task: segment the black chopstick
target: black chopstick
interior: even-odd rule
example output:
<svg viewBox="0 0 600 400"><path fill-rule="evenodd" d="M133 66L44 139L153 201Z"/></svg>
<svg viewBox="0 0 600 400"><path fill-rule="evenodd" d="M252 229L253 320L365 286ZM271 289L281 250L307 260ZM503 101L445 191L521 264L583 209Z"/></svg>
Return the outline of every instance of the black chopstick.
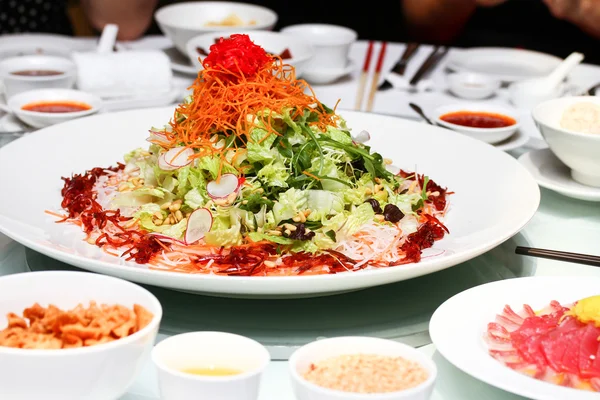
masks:
<svg viewBox="0 0 600 400"><path fill-rule="evenodd" d="M438 62L442 59L449 49L446 47L435 46L427 58L409 82L410 86L415 86L432 68L436 66Z"/></svg>
<svg viewBox="0 0 600 400"><path fill-rule="evenodd" d="M587 265L600 267L600 256L589 255L578 253L567 252L545 249L517 246L515 250L515 254L544 258L559 261L563 261Z"/></svg>
<svg viewBox="0 0 600 400"><path fill-rule="evenodd" d="M403 53L392 69L391 71L399 75L404 75L405 70L408 62L416 52L420 45L417 43L410 42L412 43L407 43ZM393 86L386 78L379 86L377 90L386 90L392 88Z"/></svg>

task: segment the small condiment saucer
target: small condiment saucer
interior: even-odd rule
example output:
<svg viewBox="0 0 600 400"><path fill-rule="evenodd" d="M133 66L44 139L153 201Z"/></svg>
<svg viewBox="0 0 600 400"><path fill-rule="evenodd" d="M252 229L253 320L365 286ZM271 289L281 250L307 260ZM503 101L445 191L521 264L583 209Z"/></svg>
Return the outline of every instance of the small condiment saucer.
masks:
<svg viewBox="0 0 600 400"><path fill-rule="evenodd" d="M530 144L532 138L523 131L523 129L517 129L515 133L508 138L500 142L491 145L501 150L506 152L514 150L526 145ZM426 123L426 121L422 121L420 122Z"/></svg>
<svg viewBox="0 0 600 400"><path fill-rule="evenodd" d="M515 133L508 138L498 143L492 145L502 151L509 151L514 150L521 147L525 145L529 142L530 137L524 133L521 129L517 129Z"/></svg>
<svg viewBox="0 0 600 400"><path fill-rule="evenodd" d="M194 75L194 76L198 74L198 68L194 65L192 63L187 56L183 54L178 50L174 46L169 48L163 49L164 53L169 57L172 70L188 75Z"/></svg>
<svg viewBox="0 0 600 400"><path fill-rule="evenodd" d="M301 78L312 84L327 84L332 83L337 80L350 73L355 69L355 64L353 61L349 61L345 68L338 69L326 68L321 69L317 70L313 69L309 70L304 70L302 74Z"/></svg>
<svg viewBox="0 0 600 400"><path fill-rule="evenodd" d="M565 196L588 201L600 201L600 188L597 188L581 184L572 179L570 169L559 160L549 148L543 149L533 150L520 156L518 160L533 176L540 186L559 193Z"/></svg>

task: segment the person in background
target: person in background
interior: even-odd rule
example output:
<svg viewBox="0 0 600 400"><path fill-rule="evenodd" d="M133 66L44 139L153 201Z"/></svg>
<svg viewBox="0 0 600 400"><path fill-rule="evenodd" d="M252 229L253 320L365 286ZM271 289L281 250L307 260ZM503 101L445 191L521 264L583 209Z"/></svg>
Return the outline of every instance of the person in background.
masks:
<svg viewBox="0 0 600 400"><path fill-rule="evenodd" d="M154 12L159 0L82 0L78 1L60 0L0 0L0 34L33 32L74 35L74 27L78 22L75 17L84 18L93 29L92 33L101 31L105 24L114 23L119 25L118 40L133 40L144 34L152 22Z"/></svg>
<svg viewBox="0 0 600 400"><path fill-rule="evenodd" d="M486 46L517 47L544 52L564 58L574 51L582 52L586 58L586 62L600 63L600 0L401 0L404 21L408 34L409 40L465 47Z"/></svg>
<svg viewBox="0 0 600 400"><path fill-rule="evenodd" d="M100 32L104 26L109 23L119 25L118 40L133 40L138 38L144 34L153 21L154 12L157 6L159 0L80 0L83 11L93 28Z"/></svg>

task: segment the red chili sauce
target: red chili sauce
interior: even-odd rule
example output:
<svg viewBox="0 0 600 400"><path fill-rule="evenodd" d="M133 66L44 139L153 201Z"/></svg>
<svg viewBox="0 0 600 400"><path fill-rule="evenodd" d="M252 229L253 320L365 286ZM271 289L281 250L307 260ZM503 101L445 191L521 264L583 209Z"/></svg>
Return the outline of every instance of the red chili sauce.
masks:
<svg viewBox="0 0 600 400"><path fill-rule="evenodd" d="M49 70L19 70L21 71L17 71L11 72L12 75L23 76L30 76L34 77L45 76L54 76L63 74L63 72L61 71Z"/></svg>
<svg viewBox="0 0 600 400"><path fill-rule="evenodd" d="M49 101L45 102L36 102L27 104L21 107L22 110L38 112L49 113L65 113L72 112L85 111L91 109L91 106L85 103L65 101Z"/></svg>
<svg viewBox="0 0 600 400"><path fill-rule="evenodd" d="M441 116L440 119L446 122L458 125L476 128L498 128L507 127L516 124L516 120L503 114L475 111L459 111L447 113Z"/></svg>

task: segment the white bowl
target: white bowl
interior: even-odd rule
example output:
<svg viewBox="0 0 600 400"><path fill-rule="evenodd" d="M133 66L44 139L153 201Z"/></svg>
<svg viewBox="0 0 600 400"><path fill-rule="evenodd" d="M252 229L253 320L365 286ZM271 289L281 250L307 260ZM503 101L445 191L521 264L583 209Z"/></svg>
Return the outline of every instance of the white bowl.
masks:
<svg viewBox="0 0 600 400"><path fill-rule="evenodd" d="M492 144L498 143L512 136L520 126L520 116L517 110L508 107L490 104L472 103L455 103L457 104L446 105L436 108L431 117L436 124L443 126L485 142ZM496 114L501 114L509 117L515 120L515 124L509 126L497 128L484 128L463 126L444 121L440 117L448 113L461 111L486 112Z"/></svg>
<svg viewBox="0 0 600 400"><path fill-rule="evenodd" d="M99 111L102 106L102 100L98 97L90 93L72 89L38 89L20 93L10 98L8 102L8 106L15 115L25 123L35 128L41 128L74 119L93 114ZM57 113L52 113L23 110L22 107L31 103L43 102L64 101L88 104L91 108L87 110L73 112Z"/></svg>
<svg viewBox="0 0 600 400"><path fill-rule="evenodd" d="M307 64L305 70L310 73L310 78L314 77L314 83L328 83L338 78L343 74L348 73L349 62L348 57L351 45L357 41L358 36L357 32L347 27L328 24L298 24L285 27L281 31L282 33L308 41L313 47L315 52L314 56Z"/></svg>
<svg viewBox="0 0 600 400"><path fill-rule="evenodd" d="M270 355L266 348L258 342L240 335L222 332L190 332L169 337L156 345L152 352L152 359L158 370L158 377L161 399L166 400L190 400L199 398L225 400L256 400L258 396L261 377L270 360ZM238 374L223 376L194 375L182 371L191 368L224 368L242 371Z"/></svg>
<svg viewBox="0 0 600 400"><path fill-rule="evenodd" d="M190 1L169 5L159 8L155 13L154 17L160 29L173 43L180 52L187 55L186 44L192 38L204 33L218 31L255 30L272 30L278 19L277 13L269 8L240 2L216 1ZM207 23L213 23L222 21L231 15L235 15L243 20L247 24L242 26L206 26ZM248 25L253 20L254 24Z"/></svg>
<svg viewBox="0 0 600 400"><path fill-rule="evenodd" d="M574 180L582 184L595 187L600 187L600 134L581 133L565 129L560 126L560 121L565 110L572 105L581 102L590 102L600 106L600 98L595 96L570 96L545 101L534 108L532 112L533 119L552 152L566 165L571 169L571 175Z"/></svg>
<svg viewBox="0 0 600 400"><path fill-rule="evenodd" d="M483 99L491 96L497 92L501 85L500 81L490 76L478 73L470 72L457 72L448 74L446 78L450 92L461 98L468 99Z"/></svg>
<svg viewBox="0 0 600 400"><path fill-rule="evenodd" d="M437 374L437 369L435 363L423 353L412 347L396 341L372 337L347 336L323 339L304 345L292 354L288 362L294 391L298 400L428 400L432 394ZM400 391L383 393L353 393L340 391L322 387L306 380L302 375L309 369L311 364L333 357L358 353L400 357L416 362L421 366L426 369L429 375L426 381L412 388Z"/></svg>
<svg viewBox="0 0 600 400"><path fill-rule="evenodd" d="M100 304L120 304L129 308L138 303L154 314L153 320L143 329L127 337L104 344L79 348L51 350L23 349L0 347L0 398L15 400L48 399L73 400L98 400L117 399L125 393L147 361L155 339L162 316L162 308L155 296L145 289L125 280L93 273L66 271L24 272L0 277L0 330L7 326L5 317L10 311L20 315L24 309L33 306L36 302L45 307L51 304L63 309L71 309L82 303L85 307L93 300Z"/></svg>
<svg viewBox="0 0 600 400"><path fill-rule="evenodd" d="M247 34L254 43L260 46L269 53L274 54L279 54L288 48L292 57L282 61L295 67L296 77L301 77L305 70L307 64L314 57L314 48L310 43L300 38L292 37L279 32L263 31L245 31L241 30L232 32L226 31L211 32L197 36L189 40L186 47L188 55L199 70L203 68L198 57L206 57L200 55L196 49L199 47L210 53L210 46L214 44L215 40L221 37L228 37L233 33L240 33Z"/></svg>
<svg viewBox="0 0 600 400"><path fill-rule="evenodd" d="M14 96L15 94L34 89L51 88L63 88L67 89L73 87L76 79L76 66L74 62L69 59L57 56L41 55L29 55L27 56L18 56L6 59L0 62L0 79L7 98ZM15 75L12 73L24 70L52 70L61 72L61 75L39 76L29 76Z"/></svg>

